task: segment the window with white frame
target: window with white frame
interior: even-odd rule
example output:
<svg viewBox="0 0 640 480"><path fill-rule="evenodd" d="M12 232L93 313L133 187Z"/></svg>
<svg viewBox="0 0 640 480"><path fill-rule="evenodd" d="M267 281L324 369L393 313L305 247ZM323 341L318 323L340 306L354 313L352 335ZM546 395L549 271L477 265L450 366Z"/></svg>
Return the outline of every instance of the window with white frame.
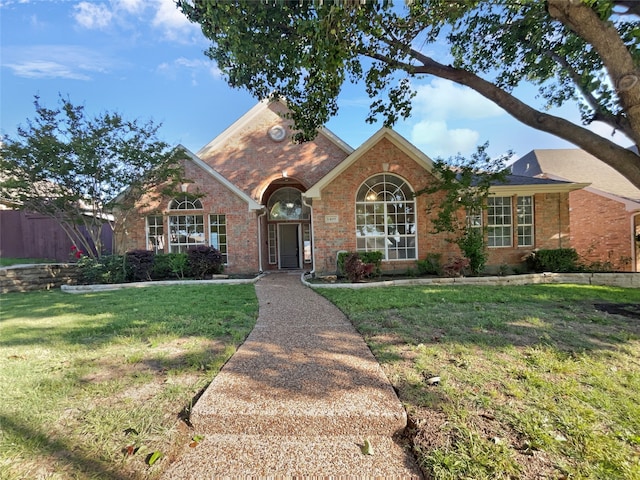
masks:
<svg viewBox="0 0 640 480"><path fill-rule="evenodd" d="M277 264L277 248L276 244L277 230L277 224L268 224L268 242L269 260L269 264Z"/></svg>
<svg viewBox="0 0 640 480"><path fill-rule="evenodd" d="M482 214L483 212L481 207L472 207L467 209L466 214L466 224L468 228L477 229L482 228Z"/></svg>
<svg viewBox="0 0 640 480"><path fill-rule="evenodd" d="M169 248L170 252L185 252L192 247L205 244L204 215L171 215L169 218Z"/></svg>
<svg viewBox="0 0 640 480"><path fill-rule="evenodd" d="M534 246L534 215L533 196L522 196L517 198L516 208L517 212L517 222L518 246Z"/></svg>
<svg viewBox="0 0 640 480"><path fill-rule="evenodd" d="M512 208L511 197L489 197L487 200L487 213L488 247L508 247L512 246Z"/></svg>
<svg viewBox="0 0 640 480"><path fill-rule="evenodd" d="M296 188L288 187L284 187L273 193L269 199L267 206L270 220L294 220L309 219L310 215L310 208L302 203L302 192Z"/></svg>
<svg viewBox="0 0 640 480"><path fill-rule="evenodd" d="M415 203L413 192L409 184L400 177L386 173L373 176L366 180L360 187L356 196L356 245L357 251L382 251L385 260L417 259L416 238L416 226Z"/></svg>
<svg viewBox="0 0 640 480"><path fill-rule="evenodd" d="M199 210L203 208L200 200L192 197L188 195L183 196L174 198L170 203L169 208L171 210Z"/></svg>
<svg viewBox="0 0 640 480"><path fill-rule="evenodd" d="M164 230L163 215L153 215L146 218L147 250L153 251L156 253L165 253L165 245Z"/></svg>
<svg viewBox="0 0 640 480"><path fill-rule="evenodd" d="M227 242L226 219L226 215L215 214L209 215L209 232L210 246L216 248L222 255L223 261L226 265L228 259Z"/></svg>
<svg viewBox="0 0 640 480"><path fill-rule="evenodd" d="M204 215L200 214L182 214L178 215L170 215L168 219L169 247L169 252L185 252L190 248L199 245L205 245L205 232ZM174 198L169 205L169 210L202 210L202 204L200 200L188 195Z"/></svg>

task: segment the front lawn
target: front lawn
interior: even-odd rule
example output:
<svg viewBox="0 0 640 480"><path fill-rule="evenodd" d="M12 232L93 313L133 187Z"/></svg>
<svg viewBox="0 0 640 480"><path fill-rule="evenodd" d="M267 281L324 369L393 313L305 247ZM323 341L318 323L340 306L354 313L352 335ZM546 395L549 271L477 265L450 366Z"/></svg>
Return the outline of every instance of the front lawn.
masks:
<svg viewBox="0 0 640 480"><path fill-rule="evenodd" d="M254 326L258 308L253 285L204 285L196 286L152 287L76 295L65 294L59 291L3 294L0 300L0 478L95 479L117 480L156 477L166 463L193 436L179 419L185 417L194 398L212 379ZM149 466L153 452L160 452L164 457Z"/></svg>
<svg viewBox="0 0 640 480"><path fill-rule="evenodd" d="M560 285L503 287L463 286L394 287L383 289L319 289L349 316L378 358L407 409L416 454L425 473L433 479L640 479L640 289Z"/></svg>

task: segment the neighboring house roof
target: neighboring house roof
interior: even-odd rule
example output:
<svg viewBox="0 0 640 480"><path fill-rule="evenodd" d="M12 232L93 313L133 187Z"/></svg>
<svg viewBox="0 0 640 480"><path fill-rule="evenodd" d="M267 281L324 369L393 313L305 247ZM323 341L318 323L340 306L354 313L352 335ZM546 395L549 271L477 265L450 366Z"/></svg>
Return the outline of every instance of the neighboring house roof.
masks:
<svg viewBox="0 0 640 480"><path fill-rule="evenodd" d="M569 192L587 187L589 183L578 183L545 178L541 178L510 174L506 177L504 182L496 182L490 188L490 194L499 195L512 195L516 194L523 195L529 195L537 193L554 193Z"/></svg>
<svg viewBox="0 0 640 480"><path fill-rule="evenodd" d="M179 145L185 152L189 160L196 164L200 168L216 179L220 183L222 184L234 194L247 203L249 210L261 210L263 207L221 174L212 168L202 160L198 156L187 149L186 147Z"/></svg>
<svg viewBox="0 0 640 480"><path fill-rule="evenodd" d="M605 163L581 149L541 149L531 151L515 162L512 166L512 173L520 175L568 180L576 182L590 183L590 190L596 190L636 202L640 202L640 190L621 174Z"/></svg>
<svg viewBox="0 0 640 480"><path fill-rule="evenodd" d="M307 198L321 198L321 190L329 184L379 142L383 139L387 139L399 149L428 171L432 171L433 163L431 159L416 147L399 134L388 128L384 127L379 130L313 186L303 195Z"/></svg>

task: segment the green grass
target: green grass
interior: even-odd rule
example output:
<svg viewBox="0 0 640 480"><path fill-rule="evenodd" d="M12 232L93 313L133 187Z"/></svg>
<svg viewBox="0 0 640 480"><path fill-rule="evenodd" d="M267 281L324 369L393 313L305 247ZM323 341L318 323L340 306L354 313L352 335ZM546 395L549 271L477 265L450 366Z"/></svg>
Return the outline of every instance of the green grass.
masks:
<svg viewBox="0 0 640 480"><path fill-rule="evenodd" d="M37 258L14 258L0 257L0 267L3 267L24 264L51 263L58 263L54 260L52 260Z"/></svg>
<svg viewBox="0 0 640 480"><path fill-rule="evenodd" d="M381 363L409 413L414 448L424 472L435 479L554 478L596 479L640 479L640 309L640 290L589 286L538 285L505 287L461 286L398 287L383 289L325 289L320 292L336 304L351 318ZM603 305L625 304L629 316L603 312ZM430 386L426 380L434 376L442 377L439 386Z"/></svg>
<svg viewBox="0 0 640 480"><path fill-rule="evenodd" d="M7 294L0 297L0 478L96 479L155 478L162 469L163 460L150 467L145 462L146 455L161 450L169 459L185 442L185 435L190 435L178 418L187 411L193 399L212 379L254 326L257 315L257 303L253 285L216 286L204 285L126 289L118 291L72 295L57 291ZM121 450L130 445L140 448L135 455L124 455Z"/></svg>

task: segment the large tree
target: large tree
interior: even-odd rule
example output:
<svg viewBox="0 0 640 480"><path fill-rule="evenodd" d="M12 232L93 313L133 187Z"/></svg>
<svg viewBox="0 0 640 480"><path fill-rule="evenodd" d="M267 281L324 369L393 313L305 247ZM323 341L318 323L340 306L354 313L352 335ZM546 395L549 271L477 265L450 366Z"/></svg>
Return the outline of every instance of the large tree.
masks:
<svg viewBox="0 0 640 480"><path fill-rule="evenodd" d="M177 5L191 21L199 23L212 44L205 54L215 60L233 87L244 87L260 98L284 96L289 103L296 126L301 130L297 140L306 140L338 110L337 99L344 81L364 81L371 100L370 121L381 115L388 126L410 115L413 78L434 75L472 88L527 125L566 139L612 166L640 188L640 156L579 124L547 113L547 107L575 101L580 105L583 123L603 122L640 145L640 35L638 2L609 0L409 0L393 5L391 1L319 0L177 0ZM538 85L545 104L537 108L517 98L512 91L524 81ZM444 64L428 54L435 42L447 42L453 62Z"/></svg>
<svg viewBox="0 0 640 480"><path fill-rule="evenodd" d="M119 222L125 221L128 213L135 211L138 200L155 186L169 188L181 179L182 168L179 163L181 149L170 149L168 144L156 138L159 126L151 122L130 121L115 113L106 112L94 117L87 117L83 106L74 105L67 99L60 97L59 107L51 109L42 105L37 96L35 100L36 117L17 129L17 137L4 136L0 148L0 199L24 210L43 214L54 218L67 234L77 249L90 256L98 257L102 254L101 231L105 223L115 230L118 225L112 214L117 209Z"/></svg>

